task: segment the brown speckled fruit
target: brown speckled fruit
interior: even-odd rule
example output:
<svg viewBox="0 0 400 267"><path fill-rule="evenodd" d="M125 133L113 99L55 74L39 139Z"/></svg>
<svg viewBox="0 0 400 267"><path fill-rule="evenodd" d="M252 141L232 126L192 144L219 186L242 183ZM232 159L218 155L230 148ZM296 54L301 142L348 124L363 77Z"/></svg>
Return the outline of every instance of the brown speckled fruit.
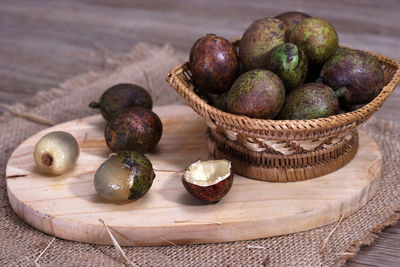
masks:
<svg viewBox="0 0 400 267"><path fill-rule="evenodd" d="M120 151L110 155L109 159L102 163L96 172L94 179L94 184L96 192L102 197L112 201L117 201L138 199L145 195L149 190L155 177L152 165L149 159L145 156L135 151Z"/></svg>
<svg viewBox="0 0 400 267"><path fill-rule="evenodd" d="M133 150L143 153L151 152L157 144L162 136L162 123L159 117L153 112L145 108L135 107L116 114L107 124L105 128L105 138L107 145L112 151Z"/></svg>
<svg viewBox="0 0 400 267"><path fill-rule="evenodd" d="M329 87L321 83L307 83L295 89L288 94L285 100L285 102L277 118L282 120L301 119L313 119L327 117L332 115L336 115L339 111L339 101L334 91Z"/></svg>
<svg viewBox="0 0 400 267"><path fill-rule="evenodd" d="M311 16L307 14L301 12L295 11L289 11L291 12L287 12L277 15L275 18L282 20L286 26L285 37L286 40L288 40L288 38L293 28L301 21L307 18L311 18Z"/></svg>
<svg viewBox="0 0 400 267"><path fill-rule="evenodd" d="M234 176L231 167L231 163L226 160L211 160L207 161L197 161L189 166L182 177L182 182L187 191L193 196L202 201L209 203L215 203L221 200L229 191L233 183L233 178Z"/></svg>
<svg viewBox="0 0 400 267"><path fill-rule="evenodd" d="M152 99L150 94L142 87L134 84L122 83L123 84L118 84L111 87L104 92L100 98L99 102L91 102L88 107L96 108L100 108L101 113L105 120L110 120L113 115L118 112L124 109L134 107L141 107L146 108L151 110L153 105Z"/></svg>
<svg viewBox="0 0 400 267"><path fill-rule="evenodd" d="M338 37L334 27L325 20L318 18L308 18L303 20L299 23L293 28L289 37L288 41L295 44L303 50L306 55L309 64L314 65L321 65L330 57L335 54L335 52L338 46Z"/></svg>
<svg viewBox="0 0 400 267"><path fill-rule="evenodd" d="M380 91L384 85L384 73L380 64L375 58L361 51L350 49L343 49L327 61L322 68L321 74L324 83L336 90L343 88L348 89L340 100L346 105L355 105L369 103Z"/></svg>
<svg viewBox="0 0 400 267"><path fill-rule="evenodd" d="M239 58L245 70L262 69L266 69L266 60L267 54L271 49L277 45L284 43L285 25L280 19L264 18L255 21L246 29L239 44Z"/></svg>
<svg viewBox="0 0 400 267"><path fill-rule="evenodd" d="M234 81L237 77L239 69L239 61L235 49L231 43L227 40L214 34L208 34L196 41L193 46L190 53L189 64L193 79L195 83L199 88L199 90L205 93L221 94L229 89Z"/></svg>
<svg viewBox="0 0 400 267"><path fill-rule="evenodd" d="M270 71L258 69L253 70L243 74L236 80L228 94L227 107L228 112L235 114L244 115L252 118L271 119L277 115L282 106L285 99L285 88L279 77Z"/></svg>

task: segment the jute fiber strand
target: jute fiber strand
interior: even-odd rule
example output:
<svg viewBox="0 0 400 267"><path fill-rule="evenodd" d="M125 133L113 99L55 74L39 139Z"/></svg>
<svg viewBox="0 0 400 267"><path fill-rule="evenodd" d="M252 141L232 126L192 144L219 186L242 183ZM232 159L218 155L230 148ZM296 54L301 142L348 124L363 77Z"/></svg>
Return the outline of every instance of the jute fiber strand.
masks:
<svg viewBox="0 0 400 267"><path fill-rule="evenodd" d="M361 127L377 140L383 152L384 164L381 185L375 197L368 204L355 214L337 223L309 231L283 236L259 240L214 244L159 247L123 247L126 256L134 265L141 266L308 266L323 266L342 265L348 257L355 255L361 245L370 243L384 226L395 223L399 219L400 201L400 171L398 167L400 162L400 138L398 125L372 118ZM48 126L42 121L58 123L97 113L86 106L89 102L97 99L105 89L116 83L123 82L134 82L150 88L155 104L160 105L176 103L181 99L164 80L168 71L188 57L175 52L169 46L159 47L143 44L138 46L124 58L118 62L107 67L103 72L86 74L61 84L58 88L40 94L25 105L8 106L10 112L6 112L0 119L0 164L1 172L0 195L0 266L21 266L34 265L35 260L47 246L53 237L42 233L27 225L15 215L8 202L5 185L5 168L8 158L17 145L30 136ZM37 262L42 266L123 266L126 262L112 246L105 246L86 244L63 240L56 238Z"/></svg>

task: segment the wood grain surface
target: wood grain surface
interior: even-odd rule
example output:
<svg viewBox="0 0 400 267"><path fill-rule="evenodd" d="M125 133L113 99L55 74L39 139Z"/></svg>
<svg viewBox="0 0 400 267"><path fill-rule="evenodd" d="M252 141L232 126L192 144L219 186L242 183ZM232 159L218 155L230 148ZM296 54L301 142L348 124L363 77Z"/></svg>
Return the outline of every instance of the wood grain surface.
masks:
<svg viewBox="0 0 400 267"><path fill-rule="evenodd" d="M323 1L312 0L264 1L250 0L246 1L234 0L213 1L209 0L195 1L164 1L160 0L142 1L137 0L93 1L64 0L56 1L1 0L0 8L0 103L12 103L27 100L38 91L48 89L67 79L92 69L99 70L104 66L104 52L113 57L117 57L128 51L138 42L148 42L158 44L170 43L177 49L187 53L195 40L207 32L214 32L231 39L244 31L250 22L259 17L272 16L288 10L297 10L328 19L338 31L340 43L373 51L400 60L400 51L398 47L400 39L400 25L398 21L400 2L396 0L373 0L357 1L353 0ZM386 229L371 246L363 248L356 257L349 262L347 266L399 266L400 254L398 248L400 244L400 223ZM376 116L393 121L400 122L399 111L400 92L395 91Z"/></svg>
<svg viewBox="0 0 400 267"><path fill-rule="evenodd" d="M6 171L8 195L11 205L20 218L41 231L61 238L83 242L113 245L106 231L98 219L103 219L116 235L119 244L132 246L139 245L161 245L182 244L209 243L254 239L287 234L316 228L336 221L342 216L349 216L368 202L374 195L378 187L381 176L382 158L379 147L375 141L364 132L360 130L360 148L352 161L339 170L327 175L305 181L293 183L271 183L249 179L236 175L230 192L219 203L212 205L205 205L191 196L184 188L181 181L182 171L185 167L199 159L206 160L208 156L206 141L206 122L188 106L166 106L153 109L162 119L164 131L163 136L155 151L147 154L154 166L156 177L149 192L142 199L115 204L98 196L94 188L93 179L98 166L107 159L109 152L104 140L104 119L99 115L76 120L52 127L36 134L21 144L13 153L9 160ZM46 133L59 130L66 131L74 135L80 146L80 157L74 169L60 176L52 177L40 173L32 159L33 150L37 141ZM158 170L174 170L179 172L167 172Z"/></svg>

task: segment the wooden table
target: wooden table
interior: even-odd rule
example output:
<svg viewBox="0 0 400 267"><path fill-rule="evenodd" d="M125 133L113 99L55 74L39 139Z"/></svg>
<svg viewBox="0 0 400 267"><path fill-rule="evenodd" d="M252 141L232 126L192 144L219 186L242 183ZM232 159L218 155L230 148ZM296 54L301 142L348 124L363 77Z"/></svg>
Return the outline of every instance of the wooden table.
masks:
<svg viewBox="0 0 400 267"><path fill-rule="evenodd" d="M252 21L260 17L273 16L285 11L294 10L302 11L317 17L325 18L333 24L338 32L341 44L369 50L400 60L400 52L398 45L400 38L400 27L398 23L398 14L400 10L400 2L396 0L362 1L323 1L312 0L282 1L230 0L174 1L153 0L149 1L128 0L98 1L67 0L55 1L2 0L0 6L0 103L12 103L27 100L40 90L48 89L71 77L89 70L100 70L103 66L104 52L117 57L130 50L137 42L147 42L158 44L170 43L177 49L187 53L195 40L206 33L212 32L230 39L242 33ZM356 257L348 262L346 266L398 266L400 262L400 223L385 229L371 246L363 248ZM375 116L400 123L399 110L400 92L395 92ZM4 110L0 106L0 113Z"/></svg>

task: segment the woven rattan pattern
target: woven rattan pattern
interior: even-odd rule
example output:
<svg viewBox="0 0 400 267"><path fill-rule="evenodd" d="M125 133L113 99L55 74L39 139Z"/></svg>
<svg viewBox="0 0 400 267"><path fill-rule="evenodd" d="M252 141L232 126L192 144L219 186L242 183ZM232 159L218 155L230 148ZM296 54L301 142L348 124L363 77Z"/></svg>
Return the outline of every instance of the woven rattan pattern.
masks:
<svg viewBox="0 0 400 267"><path fill-rule="evenodd" d="M193 92L194 86L191 81L191 74L189 68L188 62L179 65L168 73L167 80L180 96L199 114L208 122L209 126L214 125L217 129L234 133L242 136L242 140L248 138L257 138L265 140L288 141L297 141L312 140L323 137L337 135L342 132L348 131L370 118L374 112L378 110L384 102L390 95L400 81L400 64L390 58L367 51L366 52L374 57L381 63L385 76L385 85L377 96L372 101L361 108L355 111L323 118L307 120L272 120L254 119L244 116L224 112L208 104ZM232 43L237 46L237 40Z"/></svg>

